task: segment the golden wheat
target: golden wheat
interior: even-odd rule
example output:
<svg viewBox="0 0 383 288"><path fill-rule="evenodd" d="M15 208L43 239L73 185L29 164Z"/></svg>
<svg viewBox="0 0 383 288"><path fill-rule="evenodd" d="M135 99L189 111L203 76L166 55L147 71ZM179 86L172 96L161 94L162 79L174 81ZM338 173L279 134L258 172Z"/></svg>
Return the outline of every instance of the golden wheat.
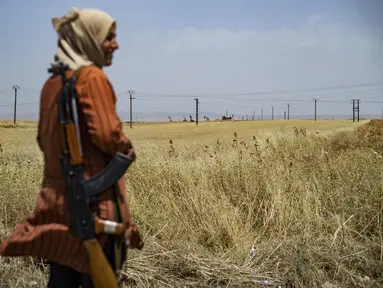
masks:
<svg viewBox="0 0 383 288"><path fill-rule="evenodd" d="M319 287L326 282L343 287L381 287L383 280L383 212L383 124L378 121L365 121L359 124L348 121L260 121L200 123L197 128L194 123L135 124L132 130L126 127L125 131L132 140L137 151L137 161L127 173L127 194L134 218L143 231L146 244L144 252L130 251L122 277L125 287L265 287ZM36 195L39 191L43 166L42 156L35 142L36 130L35 123L20 123L16 129L10 122L0 121L0 177L0 240L5 238L12 229L32 211ZM44 265L39 266L29 258L0 258L0 287L45 287L47 270ZM248 256L253 247L254 256Z"/></svg>

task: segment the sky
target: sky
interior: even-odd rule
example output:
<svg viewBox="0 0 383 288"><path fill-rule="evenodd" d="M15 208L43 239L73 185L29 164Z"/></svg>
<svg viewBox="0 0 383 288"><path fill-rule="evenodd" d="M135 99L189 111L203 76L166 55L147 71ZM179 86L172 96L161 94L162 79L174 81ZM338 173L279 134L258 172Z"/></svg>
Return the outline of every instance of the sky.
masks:
<svg viewBox="0 0 383 288"><path fill-rule="evenodd" d="M139 0L81 1L15 0L0 2L0 34L4 40L0 56L0 119L13 119L14 92L12 85L18 85L17 119L37 119L41 88L48 77L47 69L56 51L57 36L51 24L51 18L63 15L73 7L102 9L117 20L117 37L120 47L115 53L113 66L105 68L118 98L117 109L122 120L129 120L129 90L134 90L133 111L134 120L166 121L170 115L175 121L195 112L195 98L199 99L199 117L217 118L227 113L236 117L260 117L262 111L264 120L270 118L273 106L275 119L283 117L289 103L290 119L314 117L314 98L318 98L318 118L352 117L352 99L360 99L360 117L383 117L383 18L383 1L379 0L213 0Z"/></svg>

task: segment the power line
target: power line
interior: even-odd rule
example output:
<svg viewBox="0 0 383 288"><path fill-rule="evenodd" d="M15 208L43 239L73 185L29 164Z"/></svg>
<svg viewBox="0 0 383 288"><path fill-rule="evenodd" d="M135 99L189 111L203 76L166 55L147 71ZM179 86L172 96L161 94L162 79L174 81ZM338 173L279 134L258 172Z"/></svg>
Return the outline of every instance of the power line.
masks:
<svg viewBox="0 0 383 288"><path fill-rule="evenodd" d="M312 96L317 96L318 101L324 103L342 103L350 100L326 100L324 99L320 100L318 96L332 96L332 98L335 96L359 96L362 94L368 94L376 92L383 92L383 87L378 89L363 91L339 91L338 90L338 94L330 93L319 95L309 95ZM204 100L205 102L218 101L228 101L233 100L237 101L239 96L243 95L244 96L258 95L269 94L279 94L278 90L273 92L263 92L251 94L210 94L220 96L227 95L236 95L237 97L233 98L221 97L217 99L208 99ZM140 96L149 96L176 97L180 100L186 99L186 95L168 94L155 94L151 93L135 92L135 94L140 94ZM287 100L284 98L272 99L268 98L266 99L242 98L242 100L250 101L255 102L284 102ZM371 84L363 84L356 85L342 86L342 89L347 88L354 87L367 87L367 85L373 86L381 84L373 83ZM292 102L299 103L297 102L306 103L311 102L311 100L298 99L290 98L289 101ZM26 102L24 103L19 103L18 106L36 105L40 102ZM382 101L377 100L363 100L364 103L382 103ZM318 89L302 89L299 91L318 91ZM13 106L13 104L0 104L0 108L1 107ZM331 89L335 89L334 87L330 88L321 88L320 90L324 91L328 91ZM148 99L144 97L141 97L141 101ZM335 87L339 90L341 86ZM381 95L376 95L379 97Z"/></svg>
<svg viewBox="0 0 383 288"><path fill-rule="evenodd" d="M271 103L286 102L286 99L282 98L256 99L243 99L234 98L236 99L220 98L214 99L205 99L204 102L207 103L213 103L225 101L226 104L231 102L235 100L236 103L240 103L239 101L243 102L245 101L247 105L251 103L262 103L260 102ZM332 100L328 99L321 99L317 96L318 102L327 103L345 103L350 101L350 96L364 96L360 93L349 93L343 95L348 97L345 99ZM312 100L311 95L307 95L311 98L309 99L294 99L288 98L289 102L298 103L311 103ZM374 97L369 97L364 99L363 102L366 103L383 103L382 100L378 100ZM178 103L187 103L187 98L181 98L176 104L179 105ZM148 98L141 97L140 102L151 101L152 98L148 99ZM331 94L327 95L321 95L328 98L331 96L335 97L336 95ZM380 94L375 96L381 98ZM172 99L168 101L173 101ZM147 104L152 104L151 102ZM156 103L152 105L157 105ZM383 92L383 89L380 91Z"/></svg>
<svg viewBox="0 0 383 288"><path fill-rule="evenodd" d="M249 98L241 97L228 98L230 97L205 98L203 102L209 103L219 101L226 101L226 103L232 101L238 102L238 100L244 101L259 102L286 102L286 100L297 103L299 102L304 103L310 103L312 98L315 97L322 103L341 103L346 101L348 102L351 96L366 96L364 101L368 101L374 103L373 101L382 102L374 98L381 99L381 94L383 91L383 89L375 89L377 90L359 91L340 91L341 93L312 94L308 94L309 99L302 99L303 95L298 100L296 97L292 98L280 98L282 97L274 98ZM160 94L155 96L164 99L168 98L169 101L175 99L172 97L162 96ZM176 99L179 101L186 101L191 98L181 96ZM152 98L146 98L147 95L140 94L141 98L140 101L146 101ZM338 99L340 98L347 98L345 99ZM149 97L154 96L153 94ZM327 99L331 97L332 99ZM335 98L337 100L332 100Z"/></svg>
<svg viewBox="0 0 383 288"><path fill-rule="evenodd" d="M314 115L314 119L317 120L317 103L327 103L331 104L336 103L344 103L342 104L350 103L350 98L355 95L357 98L372 92L383 92L383 88L373 90L361 91L337 91L338 94L330 92L330 89L334 89L334 87L330 88L329 87L320 89L327 92L319 96L328 98L326 99L315 98L314 102L315 108ZM229 104L238 108L245 107L247 108L254 104L261 108L259 104L261 101L268 105L280 102L285 102L287 100L280 97L276 98L262 99L246 98L248 99L238 98L233 98L237 103ZM0 104L0 108L14 106L14 122L16 122L16 107L38 105L40 102L24 102L16 104L18 89L13 88L15 91L15 104ZM374 95L362 100L358 98L358 107L359 103L372 104L383 104L380 95ZM191 99L184 96L177 96L180 101L175 101L178 103L172 103L166 106L173 109L184 109L188 110L190 106L185 104L183 107L180 103L184 100ZM313 100L306 99L291 99L290 97L287 109L287 119L290 120L290 107L291 103L297 103L296 107L300 107L299 103L308 103ZM203 100L208 103L219 102L222 104L228 105L228 101L230 103L230 98L218 97L215 99L209 99ZM364 84L344 86L337 86L336 89L350 89L358 87L364 87L378 85L382 84L372 83L374 84ZM137 98L133 98L132 93L138 93L131 90L129 91L130 109L130 126L132 129L133 117L132 100ZM194 98L196 101L196 125L198 125L199 102L199 98ZM152 103L141 103L146 109L151 107L155 103L151 102ZM342 98L346 97L349 99L342 99L332 100L341 93ZM150 94L146 96L159 96L164 95L164 99L168 94ZM271 117L273 121L275 117L274 112L274 106L272 106ZM318 89L302 89L299 91L318 91ZM147 100L149 99L144 97L139 97L139 102ZM261 111L261 120L263 120L263 108ZM145 94L140 94L140 96L145 96ZM154 105L158 108L158 103ZM209 108L209 105L203 105ZM313 95L308 95L306 96L310 97ZM255 109L251 106L251 110ZM170 113L169 112L162 112L164 113ZM259 95L262 93L256 93ZM234 94L228 94L231 95L236 95ZM277 93L281 91L280 89ZM153 99L152 97L148 98ZM240 95L244 94L236 94Z"/></svg>
<svg viewBox="0 0 383 288"><path fill-rule="evenodd" d="M237 107L243 106L245 107L250 105L253 103L265 102L266 103L278 103L278 102L282 103L286 101L286 99L245 99L246 103L238 105L235 106L239 106ZM349 103L350 99L338 100L320 100L321 99L317 98L317 102L320 103ZM39 102L20 102L22 103L17 103L17 107L22 107L39 105ZM361 103L370 104L383 104L383 100L379 101L380 100L371 100L365 99L367 100L360 100ZM313 100L292 100L289 102L294 103L309 103ZM214 99L214 101L210 101L207 99L203 102L222 102L226 100L227 99L218 98L220 99ZM13 104L0 104L0 107L12 107L15 105ZM174 105L176 106L168 105L167 106L176 108L178 107L182 107L183 105L178 104ZM149 103L149 107L151 105L155 106L154 107L159 105L157 104ZM352 96L361 96L359 95L349 95ZM139 100L135 98L131 98L137 100ZM140 99L140 102L144 100ZM185 106L187 105L186 103Z"/></svg>
<svg viewBox="0 0 383 288"><path fill-rule="evenodd" d="M239 101L237 100L245 101L249 101L268 102L272 101L277 102L285 102L286 100L290 101L306 103L311 102L312 97L317 97L319 102L320 97L329 97L333 98L337 97L347 97L346 101L342 99L333 100L327 99L327 100L322 98L320 101L323 102L338 102L349 101L349 96L356 95L358 96L365 95L370 97L375 96L381 98L380 94L378 95L370 95L372 94L383 93L383 88L380 89L364 91L339 91L336 93L309 94L306 96L311 98L309 99L302 99L303 95L298 99L289 97L289 98L284 97L284 98L278 97L280 98L253 98L235 97L231 98L227 97L220 97L219 100L231 101ZM216 101L216 99L207 98L207 99L203 101ZM179 98L182 99L184 98Z"/></svg>
<svg viewBox="0 0 383 288"><path fill-rule="evenodd" d="M37 105L40 103L38 102L26 102L22 103L17 103L17 106L24 106L33 105ZM14 104L0 104L0 107L9 107L14 106Z"/></svg>
<svg viewBox="0 0 383 288"><path fill-rule="evenodd" d="M232 96L252 96L261 95L282 94L298 92L307 92L322 91L335 90L351 88L367 87L374 86L383 85L383 82L372 82L370 83L363 83L351 85L342 85L322 87L316 88L296 89L292 89L276 90L259 92L243 93L220 93L202 94L198 93L192 94L185 94L181 93L177 94L171 93L173 94L154 93L139 91L136 92L142 95L153 96L183 97L210 96L225 96L223 95Z"/></svg>

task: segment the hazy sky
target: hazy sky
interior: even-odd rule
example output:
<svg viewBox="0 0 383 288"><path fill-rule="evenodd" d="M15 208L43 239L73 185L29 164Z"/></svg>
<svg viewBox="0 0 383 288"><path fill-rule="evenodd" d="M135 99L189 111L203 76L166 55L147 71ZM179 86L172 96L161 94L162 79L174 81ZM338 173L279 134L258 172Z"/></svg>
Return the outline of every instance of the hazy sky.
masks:
<svg viewBox="0 0 383 288"><path fill-rule="evenodd" d="M379 0L220 0L146 0L82 1L15 0L0 2L0 34L3 38L0 59L0 118L13 119L13 95L12 85L20 85L18 113L20 118L37 118L40 89L48 76L47 69L55 53L57 36L51 25L50 18L63 15L73 6L81 8L90 7L103 9L117 19L117 30L120 49L115 53L114 66L105 69L118 95L118 111L123 119L129 119L129 102L127 94L128 89L135 89L134 112L138 119L151 119L166 120L167 115L187 115L194 112L196 95L200 100L200 117L217 113L223 115L228 108L229 114L243 115L255 113L258 117L262 108L266 119L273 105L276 117L282 115L289 101L291 118L313 114L313 98L318 96L318 115L351 115L351 98L361 99L361 116L373 115L381 117L383 106L383 19L383 1ZM282 90L297 90L333 87L342 86L347 88L310 91L297 91L289 93L261 93ZM375 83L379 84L349 88L346 86Z"/></svg>

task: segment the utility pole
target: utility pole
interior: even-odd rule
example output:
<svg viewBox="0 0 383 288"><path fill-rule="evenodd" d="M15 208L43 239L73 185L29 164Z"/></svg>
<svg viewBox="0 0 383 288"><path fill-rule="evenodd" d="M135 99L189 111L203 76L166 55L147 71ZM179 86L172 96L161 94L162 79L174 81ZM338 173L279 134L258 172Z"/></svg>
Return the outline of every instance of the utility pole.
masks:
<svg viewBox="0 0 383 288"><path fill-rule="evenodd" d="M261 111L261 120L263 120L263 108Z"/></svg>
<svg viewBox="0 0 383 288"><path fill-rule="evenodd" d="M288 110L287 108L287 120L291 119L290 118L289 115L290 117L290 103L288 103L287 106Z"/></svg>
<svg viewBox="0 0 383 288"><path fill-rule="evenodd" d="M353 116L352 117L354 123L355 121L355 101L353 98L352 102L353 110Z"/></svg>
<svg viewBox="0 0 383 288"><path fill-rule="evenodd" d="M272 120L274 120L274 107L272 105L271 109L272 107Z"/></svg>
<svg viewBox="0 0 383 288"><path fill-rule="evenodd" d="M314 121L317 121L317 100L319 99L315 98L314 99Z"/></svg>
<svg viewBox="0 0 383 288"><path fill-rule="evenodd" d="M360 117L360 108L359 107L360 101L358 98L357 103L357 110L358 108L357 113L357 117L359 123Z"/></svg>
<svg viewBox="0 0 383 288"><path fill-rule="evenodd" d="M353 121L354 123L356 119L355 112L357 112L357 119L358 123L360 119L359 115L360 117L359 109L360 99L354 99L352 100L353 106Z"/></svg>
<svg viewBox="0 0 383 288"><path fill-rule="evenodd" d="M198 108L200 102L199 102L198 98L193 99L196 101L196 119L195 123L196 121L196 126L198 126L198 110L199 106Z"/></svg>
<svg viewBox="0 0 383 288"><path fill-rule="evenodd" d="M17 100L17 96L18 90L21 88L17 85L13 85L15 86L12 86L12 88L15 92L14 97L14 124L16 124L16 114Z"/></svg>
<svg viewBox="0 0 383 288"><path fill-rule="evenodd" d="M132 90L129 90L128 93L129 93L130 105L130 127L132 130L133 115L133 111L132 102L133 102L132 100L136 98L133 98L133 94L136 93Z"/></svg>

